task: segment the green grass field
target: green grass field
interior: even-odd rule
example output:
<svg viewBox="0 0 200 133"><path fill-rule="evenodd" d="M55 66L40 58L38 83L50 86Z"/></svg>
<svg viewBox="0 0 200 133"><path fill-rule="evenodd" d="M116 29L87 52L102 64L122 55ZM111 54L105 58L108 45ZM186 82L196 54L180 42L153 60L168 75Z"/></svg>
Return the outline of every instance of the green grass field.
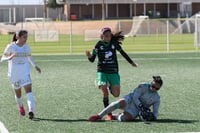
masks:
<svg viewBox="0 0 200 133"><path fill-rule="evenodd" d="M69 35L60 35L60 39L59 42L34 42L34 37L30 34L27 42L31 47L33 55L34 54L43 54L41 55L48 54L77 54L84 53L86 49L90 50L93 48L97 41L84 41L84 37L82 36L73 35L72 38L72 45L70 49L70 40ZM167 52L167 36L165 35L149 35L147 36L143 36L131 37L125 38L124 42L123 43L123 48L128 52ZM195 51L194 42L194 34L178 34L174 35L170 35L169 38L169 51L172 52L188 51L193 52ZM0 43L1 43L0 47L0 51L3 51L5 47L10 41L12 39L12 35L1 35L0 38Z"/></svg>
<svg viewBox="0 0 200 133"><path fill-rule="evenodd" d="M96 88L94 84L96 68L96 63L90 63L84 55L35 55L34 57L37 63L42 69L42 73L38 74L35 70L31 69L31 75L33 83L33 91L35 99L35 114L36 120L30 121L27 116L23 117L19 116L16 103L15 104L14 95L7 77L7 63L1 63L1 67L0 72L1 76L0 85L0 121L4 123L7 129L12 133L97 133L129 133L133 132L138 133L142 133L146 132L150 133L195 132L200 131L200 104L199 100L200 94L199 84L200 74L200 53L188 53L152 54L154 53L144 54L128 54L140 65L137 69L132 67L119 55L119 61L121 80L121 97L130 92L141 82L151 82L151 75L158 74L163 77L164 83L162 88L159 92L161 96L161 104L159 112L159 120L150 124L145 124L139 121L133 122L116 122L118 121L103 122L105 121L92 123L87 121L88 116L98 113L102 108L102 100L100 91ZM23 99L27 111L26 96L23 92ZM117 98L110 97L110 101L115 101ZM36 48L33 45L33 52Z"/></svg>

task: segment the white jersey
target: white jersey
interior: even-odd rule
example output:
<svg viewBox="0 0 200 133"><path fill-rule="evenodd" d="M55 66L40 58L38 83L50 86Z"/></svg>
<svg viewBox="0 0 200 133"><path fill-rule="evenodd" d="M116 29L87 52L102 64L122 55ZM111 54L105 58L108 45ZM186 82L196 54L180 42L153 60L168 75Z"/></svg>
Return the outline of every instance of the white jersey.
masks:
<svg viewBox="0 0 200 133"><path fill-rule="evenodd" d="M13 43L8 45L4 51L4 55L10 56L12 53L16 53L16 57L15 57L8 61L8 75L12 83L14 83L22 79L24 79L24 77L26 77L30 75L30 68L29 63L28 56L31 56L31 53L29 45L25 44L22 46L21 47L16 44L17 43Z"/></svg>

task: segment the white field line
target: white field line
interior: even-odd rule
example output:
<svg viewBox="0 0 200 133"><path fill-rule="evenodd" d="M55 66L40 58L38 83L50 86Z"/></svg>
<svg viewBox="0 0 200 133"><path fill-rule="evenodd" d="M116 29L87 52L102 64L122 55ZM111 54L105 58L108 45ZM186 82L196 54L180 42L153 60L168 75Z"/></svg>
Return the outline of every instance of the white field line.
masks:
<svg viewBox="0 0 200 133"><path fill-rule="evenodd" d="M9 133L9 132L1 121L0 122L0 133Z"/></svg>
<svg viewBox="0 0 200 133"><path fill-rule="evenodd" d="M133 58L133 60L148 60L146 61L153 60L200 60L200 57L184 57L186 58L182 57L184 58ZM37 62L62 62L60 61L65 62L79 62L88 61L88 59L63 59L57 60L51 59L47 60L49 59L45 60L37 60ZM124 59L117 59L120 61L126 60Z"/></svg>

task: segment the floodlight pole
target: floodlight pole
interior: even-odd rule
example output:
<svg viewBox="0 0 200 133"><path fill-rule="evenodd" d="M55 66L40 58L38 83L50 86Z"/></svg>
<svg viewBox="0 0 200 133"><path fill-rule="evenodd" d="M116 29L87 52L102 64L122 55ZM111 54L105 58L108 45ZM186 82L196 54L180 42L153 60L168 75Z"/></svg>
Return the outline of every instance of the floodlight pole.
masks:
<svg viewBox="0 0 200 133"><path fill-rule="evenodd" d="M169 39L170 41L169 34L169 20L167 20L167 52L171 51L170 50L170 42Z"/></svg>
<svg viewBox="0 0 200 133"><path fill-rule="evenodd" d="M102 0L102 20L105 20L105 0Z"/></svg>
<svg viewBox="0 0 200 133"><path fill-rule="evenodd" d="M70 55L72 55L72 21L70 21Z"/></svg>
<svg viewBox="0 0 200 133"><path fill-rule="evenodd" d="M137 12L136 8L136 4L137 0L133 0L134 6L134 16L138 15L137 14L136 12Z"/></svg>
<svg viewBox="0 0 200 133"><path fill-rule="evenodd" d="M46 20L47 16L47 0L44 0L43 11L43 16Z"/></svg>

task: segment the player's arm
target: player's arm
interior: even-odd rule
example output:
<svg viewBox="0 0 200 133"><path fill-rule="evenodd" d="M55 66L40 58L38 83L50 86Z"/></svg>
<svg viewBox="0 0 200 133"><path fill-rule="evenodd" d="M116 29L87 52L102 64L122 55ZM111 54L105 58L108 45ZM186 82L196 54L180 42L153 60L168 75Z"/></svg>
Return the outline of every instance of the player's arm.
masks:
<svg viewBox="0 0 200 133"><path fill-rule="evenodd" d="M34 60L30 54L29 56L27 56L29 61L34 68L40 73L41 73L41 69L37 66Z"/></svg>
<svg viewBox="0 0 200 133"><path fill-rule="evenodd" d="M142 96L144 89L143 85L141 84L136 88L135 89L133 93L133 97L132 98L134 99L132 99L135 105L139 108L142 104L139 98Z"/></svg>
<svg viewBox="0 0 200 133"><path fill-rule="evenodd" d="M14 53L8 54L4 53L1 59L1 62L8 61L15 57L16 57L16 53Z"/></svg>
<svg viewBox="0 0 200 133"><path fill-rule="evenodd" d="M155 117L155 121L158 117L158 115L160 103L160 99L154 103L153 106L153 114Z"/></svg>
<svg viewBox="0 0 200 133"><path fill-rule="evenodd" d="M89 61L92 62L94 62L98 51L99 42L98 41L94 48L91 55L90 51L86 51L86 56L87 56Z"/></svg>
<svg viewBox="0 0 200 133"><path fill-rule="evenodd" d="M13 52L12 48L12 44L8 44L4 51L3 56L2 54L1 62L8 61L15 57L16 57L16 53Z"/></svg>
<svg viewBox="0 0 200 133"><path fill-rule="evenodd" d="M41 69L37 66L34 60L31 55L31 51L29 45L25 45L27 46L27 51L26 52L27 54L26 55L29 61L34 68L40 73L41 73Z"/></svg>
<svg viewBox="0 0 200 133"><path fill-rule="evenodd" d="M120 53L132 66L136 67L139 65L133 61L128 55L121 47L118 43L117 45L116 43L117 49Z"/></svg>
<svg viewBox="0 0 200 133"><path fill-rule="evenodd" d="M147 121L156 121L158 116L158 111L160 103L160 101L156 101L153 105L153 112L149 111L143 112L139 114L141 119L143 119Z"/></svg>
<svg viewBox="0 0 200 133"><path fill-rule="evenodd" d="M92 54L91 55L90 51L86 51L86 56L87 56L89 61L92 62L94 62L96 57L96 54L94 54L94 49Z"/></svg>

